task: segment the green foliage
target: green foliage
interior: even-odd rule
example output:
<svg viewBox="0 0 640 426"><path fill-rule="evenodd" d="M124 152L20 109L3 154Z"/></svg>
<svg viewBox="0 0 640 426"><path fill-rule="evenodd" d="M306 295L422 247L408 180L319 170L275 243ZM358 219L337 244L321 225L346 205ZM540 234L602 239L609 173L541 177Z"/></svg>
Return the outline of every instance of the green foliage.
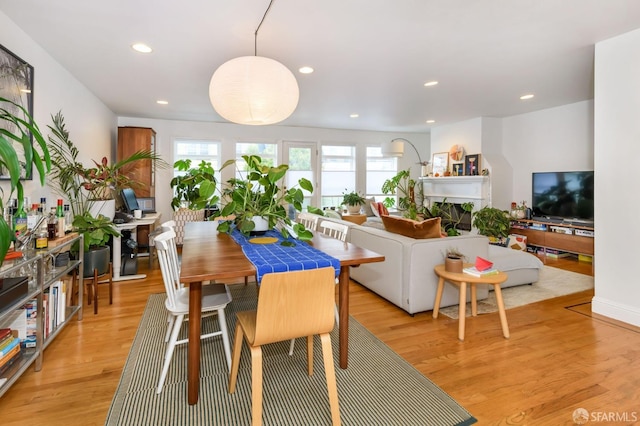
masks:
<svg viewBox="0 0 640 426"><path fill-rule="evenodd" d="M0 167L10 178L10 189L7 193L0 186L0 212L4 209L5 200L12 198L15 192L17 200L24 200L24 189L20 179L27 170L32 170L32 165L36 168L39 178L40 184L44 186L46 174L51 170L51 160L47 145L37 125L26 109L11 100L0 98ZM0 265L3 260L14 237L11 226L5 222L4 215L0 215ZM19 202L19 211L23 209L22 202ZM32 138L35 143L35 150ZM20 157L17 152L21 152Z"/></svg>
<svg viewBox="0 0 640 426"><path fill-rule="evenodd" d="M209 162L202 161L197 167L191 168L191 160L179 160L174 163L174 168L185 173L175 177L171 180L170 184L174 191L174 196L171 204L174 209L178 209L185 201L188 208L195 210L203 209L208 205L218 204L219 198L216 194L217 183L215 177L215 171Z"/></svg>
<svg viewBox="0 0 640 426"><path fill-rule="evenodd" d="M416 181L410 177L410 169L399 171L394 177L385 181L382 186L382 192L385 194L394 195L385 198L382 203L388 208L394 207L396 203L396 195L398 202L398 210L402 211L404 217L416 220L420 218L420 216L424 216L424 211L423 207L419 206L416 201L416 185L417 185L419 198L422 199L422 185L418 185Z"/></svg>
<svg viewBox="0 0 640 426"><path fill-rule="evenodd" d="M508 237L511 223L507 210L505 211L491 207L483 207L483 208L473 213L473 226L478 229L478 234L490 237Z"/></svg>
<svg viewBox="0 0 640 426"><path fill-rule="evenodd" d="M342 205L353 206L357 206L362 205L366 202L365 198L356 191L352 191L347 193L343 191L343 198Z"/></svg>
<svg viewBox="0 0 640 426"><path fill-rule="evenodd" d="M318 207L308 206L307 209L309 213L316 214L321 216L325 216L324 211Z"/></svg>
<svg viewBox="0 0 640 426"><path fill-rule="evenodd" d="M302 211L302 205L304 201L304 191L313 192L313 187L310 181L304 178L299 179L297 185L287 189L281 188L278 184L288 171L289 166L285 164L277 166L266 165L258 155L245 155L241 158L247 164L246 176L242 178L232 178L227 181L221 191L221 200L224 205L222 209L214 214L213 218L218 217L234 216L233 221L223 221L217 229L221 232L231 232L233 223L243 234L248 235L256 227L252 219L255 215L263 217L269 222L269 229L281 224L281 231L284 238L289 236L288 226L292 228L299 240L308 240L312 239L312 233L301 224L293 223L288 216L286 205L291 205L298 212ZM237 164L235 160L229 160L222 166L221 170L229 166Z"/></svg>
<svg viewBox="0 0 640 426"><path fill-rule="evenodd" d="M118 237L120 234L114 226L110 219L101 214L94 218L88 211L83 214L75 216L73 222L74 229L80 234L84 235L84 250L86 251L93 247L103 246L107 244L110 236ZM78 246L74 245L71 250L76 253L78 252Z"/></svg>
<svg viewBox="0 0 640 426"><path fill-rule="evenodd" d="M424 209L425 215L427 218L436 217L441 217L442 219L443 225L448 236L456 236L460 235L460 231L457 228L463 217L458 211L452 203L448 202L445 197L442 202L434 202L430 209ZM473 211L474 203L472 202L468 202L460 205L464 213L470 213Z"/></svg>

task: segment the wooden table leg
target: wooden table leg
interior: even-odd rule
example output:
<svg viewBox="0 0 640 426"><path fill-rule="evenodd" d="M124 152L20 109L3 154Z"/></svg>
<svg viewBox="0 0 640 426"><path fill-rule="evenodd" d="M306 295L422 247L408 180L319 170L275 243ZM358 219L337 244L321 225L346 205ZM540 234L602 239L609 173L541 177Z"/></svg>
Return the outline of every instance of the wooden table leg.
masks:
<svg viewBox="0 0 640 426"><path fill-rule="evenodd" d="M465 328L466 306L466 286L467 286L466 282L460 282L459 287L460 287L459 304L459 330L458 332L459 340L462 341L464 340Z"/></svg>
<svg viewBox="0 0 640 426"><path fill-rule="evenodd" d="M471 308L472 316L477 316L477 293L476 284L474 283L470 283L471 293Z"/></svg>
<svg viewBox="0 0 640 426"><path fill-rule="evenodd" d="M188 360L188 402L190 406L198 402L199 386L200 356L201 314L202 302L201 298L202 292L202 282L194 282L189 284L189 321Z"/></svg>
<svg viewBox="0 0 640 426"><path fill-rule="evenodd" d="M342 266L340 270L339 281L339 364L340 368L345 369L348 367L348 344L349 316L349 266Z"/></svg>
<svg viewBox="0 0 640 426"><path fill-rule="evenodd" d="M443 292L444 284L444 278L440 277L439 278L438 285L434 303L433 312L433 318L437 318L439 313L439 309Z"/></svg>
<svg viewBox="0 0 640 426"><path fill-rule="evenodd" d="M494 284L494 290L498 307L500 319L504 337L509 339L510 335L506 315L500 284Z"/></svg>

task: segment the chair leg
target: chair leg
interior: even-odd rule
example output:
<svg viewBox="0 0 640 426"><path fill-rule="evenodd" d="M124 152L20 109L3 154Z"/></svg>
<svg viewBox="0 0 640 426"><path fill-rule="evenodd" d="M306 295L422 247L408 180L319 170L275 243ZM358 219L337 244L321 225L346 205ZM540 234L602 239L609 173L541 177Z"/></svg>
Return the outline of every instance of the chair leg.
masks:
<svg viewBox="0 0 640 426"><path fill-rule="evenodd" d="M228 393L234 393L235 391L240 358L243 340L244 338L244 333L239 323L236 327L234 339L234 344L232 358L231 370L230 375Z"/></svg>
<svg viewBox="0 0 640 426"><path fill-rule="evenodd" d="M109 263L109 304L112 305L113 303L113 295L112 297L113 290L112 269L112 265L113 264Z"/></svg>
<svg viewBox="0 0 640 426"><path fill-rule="evenodd" d="M289 356L292 356L293 354L295 343L295 339L291 339L289 352Z"/></svg>
<svg viewBox="0 0 640 426"><path fill-rule="evenodd" d="M251 353L251 363L252 367L251 374L251 379L252 387L251 391L252 397L252 426L262 426L262 388L263 384L262 377L262 353L261 346L257 346L255 347L250 347Z"/></svg>
<svg viewBox="0 0 640 426"><path fill-rule="evenodd" d="M175 320L174 326L171 335L170 340L166 349L165 354L163 366L160 378L157 389L157 394L161 393L168 371L172 357L176 344L177 338L183 321L184 315L178 315Z"/></svg>
<svg viewBox="0 0 640 426"><path fill-rule="evenodd" d="M313 375L313 335L311 335L306 337L307 343L307 359L308 375L311 376Z"/></svg>
<svg viewBox="0 0 640 426"><path fill-rule="evenodd" d="M331 412L332 424L336 426L340 425L340 417L338 396L334 365L332 348L330 336L329 334L321 334L320 337L323 353L323 359L326 379Z"/></svg>
<svg viewBox="0 0 640 426"><path fill-rule="evenodd" d="M226 322L226 318L224 308L222 308L217 310L218 316L218 320L220 328L222 335L223 344L228 370L230 373L231 369L231 358L230 345L227 326Z"/></svg>
<svg viewBox="0 0 640 426"><path fill-rule="evenodd" d="M165 343L169 341L170 335L173 328L175 317L173 314L169 313L168 312L168 316L167 320L168 324L167 329L165 336Z"/></svg>

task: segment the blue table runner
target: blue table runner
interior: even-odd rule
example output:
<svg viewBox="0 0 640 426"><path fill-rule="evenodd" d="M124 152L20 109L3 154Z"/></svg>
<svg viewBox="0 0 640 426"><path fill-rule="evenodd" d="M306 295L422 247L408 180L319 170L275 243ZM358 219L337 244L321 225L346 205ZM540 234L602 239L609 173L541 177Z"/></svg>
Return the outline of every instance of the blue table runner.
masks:
<svg viewBox="0 0 640 426"><path fill-rule="evenodd" d="M253 237L247 237L236 229L230 235L241 247L245 255L253 264L257 271L257 279L260 284L263 275L267 273L314 269L332 266L335 270L335 276L338 277L340 272L340 263L338 259L334 258L304 242L291 238L285 239L295 244L291 246L284 246L280 244L285 240L280 232L271 230L266 232L264 237L275 237L279 241L271 244L253 244L248 241Z"/></svg>

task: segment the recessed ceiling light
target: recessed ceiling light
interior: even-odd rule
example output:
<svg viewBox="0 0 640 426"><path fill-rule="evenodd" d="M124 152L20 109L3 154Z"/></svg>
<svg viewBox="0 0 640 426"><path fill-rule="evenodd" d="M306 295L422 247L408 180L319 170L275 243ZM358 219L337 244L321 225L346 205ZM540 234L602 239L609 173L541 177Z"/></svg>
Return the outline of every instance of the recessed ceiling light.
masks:
<svg viewBox="0 0 640 426"><path fill-rule="evenodd" d="M140 53L151 53L153 50L147 45L143 43L136 43L131 46L134 50Z"/></svg>
<svg viewBox="0 0 640 426"><path fill-rule="evenodd" d="M304 66L300 68L299 67L299 72L303 74L309 74L314 72L314 70L312 67L308 66Z"/></svg>
<svg viewBox="0 0 640 426"><path fill-rule="evenodd" d="M430 119L426 121L427 124L431 124L435 123L435 120L431 119Z"/></svg>
<svg viewBox="0 0 640 426"><path fill-rule="evenodd" d="M164 105L168 105L169 102L165 100L159 100L158 99L157 104Z"/></svg>
<svg viewBox="0 0 640 426"><path fill-rule="evenodd" d="M429 87L434 86L438 84L438 81L429 81L424 84L425 87Z"/></svg>
<svg viewBox="0 0 640 426"><path fill-rule="evenodd" d="M532 99L534 96L534 94L528 94L520 96L520 100L525 100Z"/></svg>
<svg viewBox="0 0 640 426"><path fill-rule="evenodd" d="M359 114L355 113L351 114L350 113L350 118L358 118L359 116Z"/></svg>

